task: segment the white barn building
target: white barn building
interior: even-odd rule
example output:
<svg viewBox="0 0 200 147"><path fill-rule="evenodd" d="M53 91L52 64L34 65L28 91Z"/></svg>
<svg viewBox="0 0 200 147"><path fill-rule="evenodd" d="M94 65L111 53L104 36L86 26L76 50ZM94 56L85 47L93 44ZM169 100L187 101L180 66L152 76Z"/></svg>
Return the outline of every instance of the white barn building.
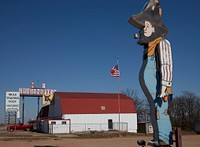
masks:
<svg viewBox="0 0 200 147"><path fill-rule="evenodd" d="M137 115L136 110L133 99L123 94L101 93L90 93L68 92L55 92L53 100L51 104L40 109L40 113L38 116L38 120L40 120L41 124L40 126L42 131L48 133L68 133L72 132L93 131L100 131L117 130L129 132L137 132Z"/></svg>

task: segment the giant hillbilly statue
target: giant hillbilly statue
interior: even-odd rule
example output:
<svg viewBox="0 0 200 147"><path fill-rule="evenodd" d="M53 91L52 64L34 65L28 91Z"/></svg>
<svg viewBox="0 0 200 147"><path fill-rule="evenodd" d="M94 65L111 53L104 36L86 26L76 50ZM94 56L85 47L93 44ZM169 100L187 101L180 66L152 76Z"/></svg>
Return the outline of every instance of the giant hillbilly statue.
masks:
<svg viewBox="0 0 200 147"><path fill-rule="evenodd" d="M153 146L168 145L172 144L172 127L169 114L168 107L169 102L172 97L172 92L171 88L172 84L172 56L171 47L169 41L163 38L168 34L168 29L164 25L162 21L161 14L162 16L162 10L159 4L158 0L150 0L144 7L142 11L138 14L133 15L129 18L128 22L135 27L139 29L139 37L138 44L144 46L143 59L143 63L139 75L139 82L144 93L149 103L150 107L150 115L151 121L153 128L154 133L153 135L153 139L148 142L148 144ZM134 37L137 38L137 36Z"/></svg>

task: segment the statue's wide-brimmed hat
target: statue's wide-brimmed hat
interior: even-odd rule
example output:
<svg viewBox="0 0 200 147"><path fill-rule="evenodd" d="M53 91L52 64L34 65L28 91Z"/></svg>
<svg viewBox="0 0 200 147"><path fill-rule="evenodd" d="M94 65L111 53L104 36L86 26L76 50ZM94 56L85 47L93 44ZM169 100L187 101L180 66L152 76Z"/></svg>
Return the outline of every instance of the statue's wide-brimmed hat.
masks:
<svg viewBox="0 0 200 147"><path fill-rule="evenodd" d="M138 14L133 15L129 18L128 22L135 27L139 29L140 29L144 28L145 24L145 21L149 21L153 26L155 26L159 27L161 32L162 32L163 35L167 35L168 34L168 30L164 25L162 21L161 14L162 9L160 7L158 2L155 2L155 0L150 0L144 7L144 9Z"/></svg>

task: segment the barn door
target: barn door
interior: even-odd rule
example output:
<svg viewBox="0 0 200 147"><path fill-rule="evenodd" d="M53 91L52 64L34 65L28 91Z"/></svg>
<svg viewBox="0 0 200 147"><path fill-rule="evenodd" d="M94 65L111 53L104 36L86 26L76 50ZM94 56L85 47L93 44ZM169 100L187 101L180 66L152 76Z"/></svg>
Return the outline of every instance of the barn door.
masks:
<svg viewBox="0 0 200 147"><path fill-rule="evenodd" d="M112 119L108 119L108 128L109 130L113 130L113 123Z"/></svg>

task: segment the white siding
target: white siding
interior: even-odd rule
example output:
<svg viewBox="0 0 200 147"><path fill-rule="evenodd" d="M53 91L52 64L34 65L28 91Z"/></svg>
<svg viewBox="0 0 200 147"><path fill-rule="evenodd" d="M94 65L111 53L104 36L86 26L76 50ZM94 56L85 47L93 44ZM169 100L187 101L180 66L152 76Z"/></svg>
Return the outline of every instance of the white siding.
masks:
<svg viewBox="0 0 200 147"><path fill-rule="evenodd" d="M69 120L43 120L45 121L41 121L41 131L45 133L55 134L66 133L70 133L70 124Z"/></svg>
<svg viewBox="0 0 200 147"><path fill-rule="evenodd" d="M118 123L119 121L119 114L65 114L61 117L64 119L70 119L71 121L71 130L72 132L92 130L100 131L103 130L107 131L108 129L108 120L111 119L113 123ZM122 123L123 123L128 125L127 130L129 132L137 132L137 114L135 113L125 113L127 114L122 113L124 114L120 114L120 128L123 128Z"/></svg>
<svg viewBox="0 0 200 147"><path fill-rule="evenodd" d="M56 134L69 133L69 126L67 125L49 125L49 134Z"/></svg>

